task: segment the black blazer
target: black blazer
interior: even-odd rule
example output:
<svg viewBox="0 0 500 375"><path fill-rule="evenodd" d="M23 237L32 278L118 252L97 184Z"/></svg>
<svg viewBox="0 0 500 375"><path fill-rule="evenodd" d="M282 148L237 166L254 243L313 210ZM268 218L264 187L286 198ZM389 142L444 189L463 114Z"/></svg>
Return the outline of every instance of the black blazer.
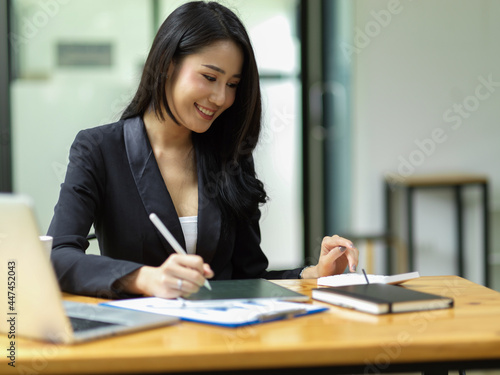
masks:
<svg viewBox="0 0 500 375"><path fill-rule="evenodd" d="M121 291L113 289L112 285L117 280L144 265L159 266L174 251L149 220L149 214L155 212L172 233L181 245L186 246L177 214L156 162L142 119L136 117L79 132L71 148L65 181L62 186L48 234L54 237L51 258L62 290L73 293L113 298L128 296ZM267 272L268 261L260 247L259 213L258 209L251 220L226 223L222 226L222 215L199 177L199 184L197 253L212 267L216 279L271 278L298 278L301 269ZM93 223L102 256L86 255L85 251L89 245L86 237Z"/></svg>

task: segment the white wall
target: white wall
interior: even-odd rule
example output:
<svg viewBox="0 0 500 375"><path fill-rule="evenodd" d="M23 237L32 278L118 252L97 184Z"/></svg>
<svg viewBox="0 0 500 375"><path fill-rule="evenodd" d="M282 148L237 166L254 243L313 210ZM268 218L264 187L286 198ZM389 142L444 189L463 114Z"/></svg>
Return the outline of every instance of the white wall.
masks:
<svg viewBox="0 0 500 375"><path fill-rule="evenodd" d="M360 231L383 231L383 177L388 171L398 175L455 172L479 173L489 175L492 201L491 210L498 210L500 205L500 170L498 166L500 131L498 124L500 117L500 22L500 2L492 0L369 0L356 0L354 8L353 38L344 42L345 57L351 59L353 68L353 121L354 127L353 162L353 227ZM454 246L453 217L453 203L451 194L427 192L417 194L416 232L417 250L420 255L417 265L422 274L451 274L456 272L451 263ZM467 196L466 211L469 228L466 241L466 252L477 255L481 245L480 229L480 195L472 190ZM473 255L468 263L472 271L471 279L480 282L479 267ZM427 140L425 153L418 145L434 136L433 145Z"/></svg>

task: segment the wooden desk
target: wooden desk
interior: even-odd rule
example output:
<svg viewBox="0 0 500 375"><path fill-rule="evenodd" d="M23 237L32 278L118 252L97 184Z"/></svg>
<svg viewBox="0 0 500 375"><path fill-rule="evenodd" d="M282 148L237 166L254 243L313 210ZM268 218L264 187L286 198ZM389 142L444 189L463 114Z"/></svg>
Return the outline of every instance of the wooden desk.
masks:
<svg viewBox="0 0 500 375"><path fill-rule="evenodd" d="M329 312L293 319L234 329L184 322L168 327L71 346L58 345L19 339L16 344L18 353L15 372L8 366L4 348L8 348L6 336L1 337L0 373L79 374L107 373L188 372L206 371L219 374L225 370L244 374L253 370L266 369L273 374L309 374L316 370L320 373L355 373L372 374L390 371L420 371L471 368L500 368L500 293L456 276L424 277L405 283L411 288L453 297L456 305L454 309L376 316L332 306ZM308 294L315 285L315 280L284 280L277 283ZM96 299L67 295L70 300L97 302Z"/></svg>

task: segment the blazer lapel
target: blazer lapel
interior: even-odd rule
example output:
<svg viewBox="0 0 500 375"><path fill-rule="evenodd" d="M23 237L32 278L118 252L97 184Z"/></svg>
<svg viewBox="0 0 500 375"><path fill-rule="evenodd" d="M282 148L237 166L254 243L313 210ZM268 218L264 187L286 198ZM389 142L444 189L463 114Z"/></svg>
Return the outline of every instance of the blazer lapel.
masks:
<svg viewBox="0 0 500 375"><path fill-rule="evenodd" d="M150 213L156 213L160 219L170 231L180 244L185 248L185 241L181 226L174 206L161 174L148 139L144 124L142 118L139 116L124 121L124 139L127 156L133 177L144 206L149 217ZM172 253L176 252L164 238L157 230L157 233L167 253Z"/></svg>

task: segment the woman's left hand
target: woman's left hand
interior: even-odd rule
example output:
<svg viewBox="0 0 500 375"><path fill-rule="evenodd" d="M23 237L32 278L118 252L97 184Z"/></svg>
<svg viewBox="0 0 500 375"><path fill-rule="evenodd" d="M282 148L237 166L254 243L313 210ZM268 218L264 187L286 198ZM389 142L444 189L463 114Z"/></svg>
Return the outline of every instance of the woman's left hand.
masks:
<svg viewBox="0 0 500 375"><path fill-rule="evenodd" d="M302 276L302 278L315 278L339 274L343 273L348 266L350 271L355 273L358 263L359 251L354 246L352 242L337 235L324 237L321 246L320 257L317 265L304 269Z"/></svg>

